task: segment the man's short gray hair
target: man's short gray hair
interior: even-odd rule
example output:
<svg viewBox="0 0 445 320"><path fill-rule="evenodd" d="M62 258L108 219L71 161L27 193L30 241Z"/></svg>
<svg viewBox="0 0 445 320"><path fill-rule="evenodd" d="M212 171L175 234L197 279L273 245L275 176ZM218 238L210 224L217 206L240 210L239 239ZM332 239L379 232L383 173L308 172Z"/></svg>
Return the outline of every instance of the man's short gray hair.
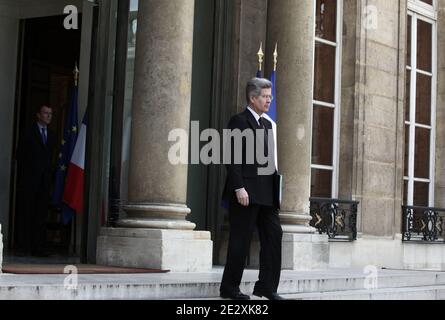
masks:
<svg viewBox="0 0 445 320"><path fill-rule="evenodd" d="M253 78L247 83L246 90L246 99L248 104L250 104L250 98L253 97L257 97L261 95L261 90L263 89L267 89L272 88L272 84L268 79L260 78Z"/></svg>

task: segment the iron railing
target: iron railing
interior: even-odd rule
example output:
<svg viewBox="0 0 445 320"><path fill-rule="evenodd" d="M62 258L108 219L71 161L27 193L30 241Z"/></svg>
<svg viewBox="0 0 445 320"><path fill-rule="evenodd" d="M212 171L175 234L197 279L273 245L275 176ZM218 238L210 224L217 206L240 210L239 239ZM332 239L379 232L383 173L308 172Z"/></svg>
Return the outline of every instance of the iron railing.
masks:
<svg viewBox="0 0 445 320"><path fill-rule="evenodd" d="M445 243L445 209L414 206L402 206L402 233L404 242L408 242L441 243Z"/></svg>
<svg viewBox="0 0 445 320"><path fill-rule="evenodd" d="M317 229L320 234L326 233L331 241L353 241L357 239L357 209L359 202L335 199L323 198L310 198L310 213L312 217L310 224L313 227Z"/></svg>

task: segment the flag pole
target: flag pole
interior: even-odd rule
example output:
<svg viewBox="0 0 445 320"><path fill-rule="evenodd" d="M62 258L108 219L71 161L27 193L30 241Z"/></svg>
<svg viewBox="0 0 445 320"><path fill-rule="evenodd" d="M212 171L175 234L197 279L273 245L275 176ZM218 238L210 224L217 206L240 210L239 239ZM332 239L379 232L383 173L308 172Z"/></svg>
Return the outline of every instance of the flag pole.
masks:
<svg viewBox="0 0 445 320"><path fill-rule="evenodd" d="M72 219L73 225L72 231L73 233L73 238L72 236L73 241L72 250L73 254L76 254L77 234L77 214L74 214L73 221ZM80 74L77 63L77 60L75 63L75 67L73 71L74 78L74 82L76 89L78 86L79 74Z"/></svg>

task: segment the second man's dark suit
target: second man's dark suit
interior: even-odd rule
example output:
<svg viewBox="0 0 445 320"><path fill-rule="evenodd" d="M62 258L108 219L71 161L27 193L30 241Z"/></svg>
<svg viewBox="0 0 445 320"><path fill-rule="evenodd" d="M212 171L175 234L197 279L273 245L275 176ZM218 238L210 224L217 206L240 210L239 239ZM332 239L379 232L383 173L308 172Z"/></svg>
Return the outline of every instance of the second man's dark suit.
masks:
<svg viewBox="0 0 445 320"><path fill-rule="evenodd" d="M46 230L46 225L52 177L52 159L55 143L55 138L53 133L47 129L46 145L44 142L37 123L35 123L24 132L20 138L17 154L18 166L18 196L17 239L22 250L26 253L38 253L42 251L45 242Z"/></svg>
<svg viewBox="0 0 445 320"><path fill-rule="evenodd" d="M223 195L223 199L229 203L229 215L230 233L227 260L220 289L221 293L228 294L239 292L239 287L244 269L253 231L257 228L261 244L260 259L260 268L259 279L254 288L264 292L275 293L278 287L281 269L281 252L282 230L279 217L279 205L278 200L274 193L274 179L276 172L270 175L263 176L258 174L258 168L265 167L258 164L255 158L254 164L248 164L246 160L246 146L247 141L243 141L242 150L233 150L232 142L232 154L242 152L242 164L233 164L227 165L227 177ZM247 109L234 117L229 122L228 129L239 129L243 131L250 128L254 133L261 128L252 113ZM249 207L244 207L237 202L235 190L245 188L249 196ZM272 124L264 119L266 129L272 130Z"/></svg>

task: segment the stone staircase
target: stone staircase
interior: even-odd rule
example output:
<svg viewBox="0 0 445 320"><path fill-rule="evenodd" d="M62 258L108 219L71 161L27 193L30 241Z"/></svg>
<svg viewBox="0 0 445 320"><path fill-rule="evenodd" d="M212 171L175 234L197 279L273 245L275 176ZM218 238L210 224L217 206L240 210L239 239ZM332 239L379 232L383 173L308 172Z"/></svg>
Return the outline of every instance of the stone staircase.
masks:
<svg viewBox="0 0 445 320"><path fill-rule="evenodd" d="M219 300L219 286L223 269L218 267L207 273L130 274L108 274L78 275L77 279L72 278L68 279L66 275L18 275L4 274L0 275L0 299L32 299L41 300L45 299L68 300L104 299L108 300L119 299L136 299L157 300L161 299L178 300ZM283 270L278 293L289 299L306 300L403 300L413 299L445 300L445 272L425 271L387 270L381 269L377 270L377 277L370 277L361 270L353 269L337 269L331 270L302 272ZM250 295L258 275L258 270L245 270L241 290Z"/></svg>

